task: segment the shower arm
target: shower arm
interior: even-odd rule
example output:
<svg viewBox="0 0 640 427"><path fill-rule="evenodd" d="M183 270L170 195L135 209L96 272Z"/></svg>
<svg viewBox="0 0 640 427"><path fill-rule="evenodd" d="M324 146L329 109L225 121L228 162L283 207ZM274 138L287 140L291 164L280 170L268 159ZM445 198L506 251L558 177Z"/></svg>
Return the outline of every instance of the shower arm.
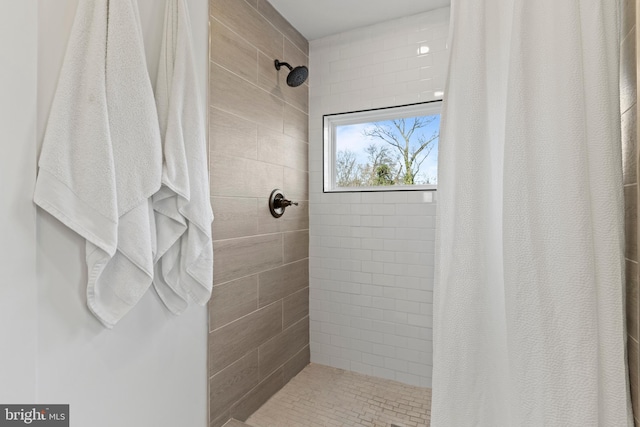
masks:
<svg viewBox="0 0 640 427"><path fill-rule="evenodd" d="M293 69L293 68L290 64L286 62L282 62L277 59L276 58L274 62L276 70L280 70L281 66L286 66L291 72Z"/></svg>

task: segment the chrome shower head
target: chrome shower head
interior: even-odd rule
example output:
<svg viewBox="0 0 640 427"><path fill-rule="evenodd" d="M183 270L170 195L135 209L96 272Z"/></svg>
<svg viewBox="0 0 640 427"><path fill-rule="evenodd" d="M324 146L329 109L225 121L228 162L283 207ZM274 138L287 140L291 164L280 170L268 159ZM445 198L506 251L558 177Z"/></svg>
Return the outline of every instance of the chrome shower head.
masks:
<svg viewBox="0 0 640 427"><path fill-rule="evenodd" d="M276 59L274 62L276 70L280 70L281 66L286 66L290 71L287 77L287 84L292 87L296 87L299 86L305 82L308 76L308 68L305 66L299 66L294 68L289 64L285 62L282 62Z"/></svg>

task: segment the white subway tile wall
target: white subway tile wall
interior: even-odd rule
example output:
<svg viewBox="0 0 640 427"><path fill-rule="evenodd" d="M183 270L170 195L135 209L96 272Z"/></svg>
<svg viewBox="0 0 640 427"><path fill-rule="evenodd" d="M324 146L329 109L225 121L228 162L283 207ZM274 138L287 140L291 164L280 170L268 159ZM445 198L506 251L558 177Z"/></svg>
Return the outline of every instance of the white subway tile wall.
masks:
<svg viewBox="0 0 640 427"><path fill-rule="evenodd" d="M424 387L431 387L433 288L436 192L419 192L323 193L323 164L322 115L400 105L439 99L444 87L448 57L447 46L450 8L444 8L310 41L310 105L309 142L310 192L310 322L311 358L313 362Z"/></svg>

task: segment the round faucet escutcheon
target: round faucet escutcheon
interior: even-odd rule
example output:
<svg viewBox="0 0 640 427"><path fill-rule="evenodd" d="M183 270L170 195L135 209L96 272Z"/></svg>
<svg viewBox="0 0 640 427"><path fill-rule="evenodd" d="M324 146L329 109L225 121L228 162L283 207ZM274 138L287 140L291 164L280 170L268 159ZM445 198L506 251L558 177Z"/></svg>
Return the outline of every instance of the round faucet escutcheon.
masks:
<svg viewBox="0 0 640 427"><path fill-rule="evenodd" d="M269 208L271 213L273 217L277 218L281 217L284 213L286 208L293 205L297 207L299 203L286 199L281 189L274 189L271 193L269 200Z"/></svg>

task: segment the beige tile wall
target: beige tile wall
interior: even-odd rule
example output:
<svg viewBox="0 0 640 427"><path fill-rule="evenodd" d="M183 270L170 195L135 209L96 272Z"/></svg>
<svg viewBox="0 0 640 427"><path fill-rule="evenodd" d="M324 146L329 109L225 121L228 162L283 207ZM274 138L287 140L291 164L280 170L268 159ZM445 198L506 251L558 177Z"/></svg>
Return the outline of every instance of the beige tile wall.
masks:
<svg viewBox="0 0 640 427"><path fill-rule="evenodd" d="M620 86L622 122L623 179L624 185L626 250L625 254L627 301L627 340L632 403L636 426L640 425L640 395L639 382L640 378L639 365L639 318L640 308L638 294L638 177L638 161L637 140L638 136L637 101L637 84L636 23L637 4L640 0L623 0L621 31L621 63Z"/></svg>
<svg viewBox="0 0 640 427"><path fill-rule="evenodd" d="M296 65L308 65L308 42L265 0L210 0L211 41L209 78L210 95L209 99L211 178L212 203L215 216L213 228L214 248L214 290L209 306L209 365L210 427L219 427L231 417L244 420L309 363L308 182L308 84L293 89L286 85L287 70L276 71L273 62L277 59ZM276 219L270 215L267 202L273 188L281 188L287 197L300 203L299 207L289 207L283 217Z"/></svg>

